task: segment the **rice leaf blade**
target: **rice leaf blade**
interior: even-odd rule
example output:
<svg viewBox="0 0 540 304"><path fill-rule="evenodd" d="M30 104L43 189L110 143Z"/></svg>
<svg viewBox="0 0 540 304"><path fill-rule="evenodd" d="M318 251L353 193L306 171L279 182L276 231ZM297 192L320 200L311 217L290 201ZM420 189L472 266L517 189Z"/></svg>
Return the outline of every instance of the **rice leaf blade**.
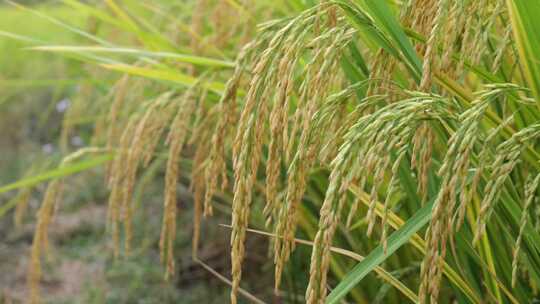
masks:
<svg viewBox="0 0 540 304"><path fill-rule="evenodd" d="M34 185L38 183L56 178L67 176L73 174L87 170L91 168L99 166L111 160L113 156L112 154L103 154L86 160L63 166L59 168L47 171L37 175L22 179L17 181L0 187L0 193L2 193L17 189Z"/></svg>
<svg viewBox="0 0 540 304"><path fill-rule="evenodd" d="M540 2L527 0L508 0L506 1L512 25L514 35L521 60L526 73L526 80L536 99L538 106L540 106L540 22L536 21L540 13Z"/></svg>
<svg viewBox="0 0 540 304"><path fill-rule="evenodd" d="M368 274L377 266L383 262L420 230L425 225L429 222L434 202L431 201L415 213L401 228L390 235L387 241L387 251L385 254L382 244L378 245L370 254L366 256L364 260L356 265L349 273L332 291L328 296L326 302L328 304L333 304L337 303Z"/></svg>

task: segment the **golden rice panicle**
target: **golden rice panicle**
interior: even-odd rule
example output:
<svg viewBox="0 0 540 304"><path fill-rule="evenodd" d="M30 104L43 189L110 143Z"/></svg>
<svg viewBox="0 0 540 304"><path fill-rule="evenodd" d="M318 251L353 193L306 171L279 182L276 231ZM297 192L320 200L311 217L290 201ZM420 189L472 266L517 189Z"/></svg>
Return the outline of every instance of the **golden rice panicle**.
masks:
<svg viewBox="0 0 540 304"><path fill-rule="evenodd" d="M421 0L413 0L411 5L409 5L409 10L410 16L406 16L403 18L408 18L408 23L410 23L411 27L426 36L429 35L430 27L432 21L436 13L437 8L438 0L429 0L425 1Z"/></svg>
<svg viewBox="0 0 540 304"><path fill-rule="evenodd" d="M263 136L269 108L268 102L272 97L271 92L276 85L278 75L277 71L283 50L284 42L291 32L301 30L303 25L309 24L309 14L314 10L308 10L308 13L304 13L295 19L288 21L270 37L267 46L254 63L249 89L246 95L244 106L237 124L237 132L233 144L233 165L235 181L234 189L231 239L232 281L231 302L236 304L236 297L241 277L241 267L245 252L244 243L252 198L252 189L255 181L263 143ZM273 26L281 22L268 24L265 29L272 30Z"/></svg>
<svg viewBox="0 0 540 304"><path fill-rule="evenodd" d="M381 226L382 226L381 242L386 251L387 224L386 226L387 213L390 206L390 200L398 185L398 174L399 166L410 144L411 138L414 138L418 130L417 126L419 122L418 118L422 117L421 111L427 109L421 105L414 103L423 102L428 108L440 101L439 97L419 94L418 96L414 96L409 100L414 102L409 109L396 106L396 110L401 112L394 119L394 123L387 123L385 127L380 129L376 127L377 121L373 122L373 125L367 128L371 130L382 130L375 134L366 133L367 138L374 138L375 140L372 144L373 148L369 149L365 152L367 161L363 166L363 171L369 172L375 168L368 212L366 216L368 223L367 235L370 235L375 223L375 209L378 189L382 188L382 178L385 171L388 171L390 164L390 156L394 151L398 151L391 165L391 176L383 206L384 210ZM382 158L378 155L387 155ZM386 107L389 109L395 107Z"/></svg>
<svg viewBox="0 0 540 304"><path fill-rule="evenodd" d="M113 240L114 256L118 258L120 250L119 242L120 236L119 224L121 221L120 212L121 214L121 205L123 201L123 193L122 189L125 177L125 170L122 169L126 167L130 145L130 142L135 130L136 122L135 118L131 118L123 131L119 141L118 150L112 162L110 171L111 173L108 178L108 186L110 190L107 215L108 225L111 230Z"/></svg>
<svg viewBox="0 0 540 304"><path fill-rule="evenodd" d="M113 99L115 91L113 86L106 95L98 98L93 106L95 111L98 116L95 121L93 131L90 140L90 146L102 146L107 144L109 129L110 129L109 122L109 109L114 99Z"/></svg>
<svg viewBox="0 0 540 304"><path fill-rule="evenodd" d="M176 231L176 220L177 208L176 195L179 155L179 147L170 148L169 156L167 162L167 168L165 180L165 184L166 190L165 194L164 213L159 245L160 249L160 260L166 265L165 279L168 280L170 276L174 274L174 267L175 269L173 247Z"/></svg>
<svg viewBox="0 0 540 304"><path fill-rule="evenodd" d="M412 29L426 37L428 37L430 33L433 18L436 14L438 2L440 0L411 0L402 8L401 17L401 22ZM419 43L416 45L416 49L419 54L423 56L425 53L426 45Z"/></svg>
<svg viewBox="0 0 540 304"><path fill-rule="evenodd" d="M214 122L220 108L219 104L215 105L207 112L202 106L207 96L208 90L204 90L199 99L198 113L193 123L194 127L191 137L188 143L190 145L196 145L195 152L193 158L193 164L191 174L192 179L190 185L190 189L193 194L194 202L193 232L192 235L192 259L198 260L198 250L200 238L200 230L203 211L203 207L205 196L205 183L206 179L205 175L208 157L211 146L211 139L215 129Z"/></svg>
<svg viewBox="0 0 540 304"><path fill-rule="evenodd" d="M282 159L282 155L285 151L285 143L287 136L289 101L293 86L294 68L298 59L303 35L296 36L291 34L284 44L286 48L283 52L283 56L279 63L278 73L282 76L278 80L278 92L274 97L273 107L270 113L269 121L270 133L270 141L268 151L268 157L266 169L266 204L263 212L266 218L266 225L270 226L272 218L276 215L274 213L277 203L278 184Z"/></svg>
<svg viewBox="0 0 540 304"><path fill-rule="evenodd" d="M138 108L140 103L138 101L143 92L145 85L150 82L144 78L130 78L129 74L124 74L116 81L103 100L104 105L99 105L99 110L104 109L102 118L100 120L102 130L96 130L93 135L93 142L97 147L103 141L105 146L110 150L114 149L116 145L120 140L122 133L123 127L125 127L134 111ZM105 177L106 181L112 173L111 168L112 163L107 163Z"/></svg>
<svg viewBox="0 0 540 304"><path fill-rule="evenodd" d="M227 187L228 182L226 173L225 148L227 134L234 120L233 119L236 109L236 99L237 91L246 68L247 63L258 46L257 40L248 44L242 48L235 65L235 69L233 75L228 81L226 85L225 91L221 97L218 106L218 117L214 133L211 139L211 145L208 158L208 164L205 169L205 182L204 215L209 217L213 213L211 201L217 189L218 180L221 176L221 187L223 191Z"/></svg>
<svg viewBox="0 0 540 304"><path fill-rule="evenodd" d="M384 176L390 164L390 160L391 150L404 138L394 137L394 132L396 132L396 125L403 125L396 116L395 124L386 123L384 119L378 119L378 116L395 106L388 106L373 114L366 122L366 131L362 136L365 141L365 148L362 148L360 154L365 159L355 163L355 170L367 172L373 172L373 180L371 188L368 211L366 217L368 223L367 234L370 237L376 220L375 213L375 208L377 200L377 194L382 185ZM406 126L400 130L406 135L411 129ZM365 184L365 177L360 177L361 184Z"/></svg>
<svg viewBox="0 0 540 304"><path fill-rule="evenodd" d="M387 95L387 102L394 102L400 97L398 91L393 88L393 79L394 71L398 68L399 64L397 60L385 50L381 48L377 52L371 61L372 63L369 72L369 78L371 81L366 92L366 96L381 95Z"/></svg>
<svg viewBox="0 0 540 304"><path fill-rule="evenodd" d="M165 95L163 99L160 99L160 102L153 118L152 119L145 136L148 138L145 144L146 148L144 150L142 158L144 167L148 165L155 156L155 152L162 138L162 135L165 129L169 124L176 111L177 104L174 103L171 97L173 95Z"/></svg>
<svg viewBox="0 0 540 304"><path fill-rule="evenodd" d="M519 255L522 241L526 225L529 221L529 210L532 204L536 197L536 192L540 184L540 174L538 174L533 180L530 176L525 187L525 191L524 204L523 209L521 215L519 233L515 243L513 251L512 270L512 287L515 287L517 279L518 265Z"/></svg>
<svg viewBox="0 0 540 304"><path fill-rule="evenodd" d="M305 100L301 105L307 108L304 112L302 126L300 130L300 141L295 158L289 169L289 177L286 198L284 203L279 205L275 211L277 215L277 222L275 228L275 234L283 237L274 239L275 271L275 289L279 288L283 268L294 248L294 239L296 228L297 210L303 196L308 171L315 161L319 141L312 141L309 135L311 131L313 119L316 110L321 107L321 104L334 81L333 77L339 57L340 49L350 37L346 28L334 28L328 32L332 32L336 29L338 34L334 37L328 33L323 33L330 39L322 40L320 45L316 48L314 57L307 67L308 81L304 82L302 86L303 90L300 98ZM333 56L329 50L335 51Z"/></svg>
<svg viewBox="0 0 540 304"><path fill-rule="evenodd" d="M423 58L423 72L419 87L420 91L430 91L433 74L439 71L444 71L448 76L460 79L466 59L476 64L484 53L487 46L487 34L494 25L494 16L504 11L504 1L495 0L495 6L489 5L488 0L472 1L459 1L437 0L418 1L414 0L402 5L401 20L404 25L409 27L427 38L427 43L417 43L416 49ZM452 54L457 52L461 54L455 64Z"/></svg>
<svg viewBox="0 0 540 304"><path fill-rule="evenodd" d="M339 219L340 211L346 196L345 177L345 168L351 168L351 160L348 156L351 152L353 145L348 145L344 144L344 148L342 148L334 161L334 166L331 173L329 183L323 204L320 211L319 229L315 237L311 260L309 285L306 291L306 299L307 303L318 303L323 301L326 296L326 275L329 258L328 248L330 245ZM352 134L351 130L347 135Z"/></svg>
<svg viewBox="0 0 540 304"><path fill-rule="evenodd" d="M390 157L391 156L387 155L383 157L379 157L371 163L373 164L368 164L368 168L372 166L375 170L373 176L373 183L371 189L370 196L369 208L366 218L368 222L368 227L366 232L367 236L371 236L376 221L375 210L376 205L378 198L378 191L381 187L386 170L390 163ZM368 152L368 159L374 159L376 154L372 154ZM376 146L382 146L382 144L376 142ZM376 150L380 151L383 149L378 149Z"/></svg>
<svg viewBox="0 0 540 304"><path fill-rule="evenodd" d="M34 187L26 187L19 189L17 195L12 199L17 201L15 208L15 211L13 215L13 220L16 229L21 228L25 215L26 215ZM25 178L32 176L36 173L36 167L32 166L31 168L24 173Z"/></svg>
<svg viewBox="0 0 540 304"><path fill-rule="evenodd" d="M468 168L470 150L473 147L476 134L476 123L478 118L475 116L463 115L470 118L465 120L461 127L450 140L450 145L439 173L442 177L441 188L435 201L432 218L429 229L426 233L426 239L428 243L428 249L421 268L421 284L419 294L421 303L425 302L428 295L436 299L439 288L439 282L437 279L441 261L444 259L446 247L446 239L450 233L449 220L455 204L455 195L459 179L466 179L466 171ZM482 113L478 107L474 111L470 111L474 114Z"/></svg>
<svg viewBox="0 0 540 304"><path fill-rule="evenodd" d="M176 235L177 197L177 188L179 172L179 164L182 151L187 140L191 119L196 107L196 101L192 96L194 88L192 88L185 93L180 99L172 101L178 103L177 110L170 128L166 141L169 148L165 178L165 195L162 227L159 244L161 261L166 265L165 279L168 280L174 273L175 266L174 263L174 243Z"/></svg>
<svg viewBox="0 0 540 304"><path fill-rule="evenodd" d="M232 278L231 303L236 303L241 275L241 268L245 252L244 243L252 198L252 190L256 177L263 144L263 136L268 109L271 88L275 87L277 74L276 67L281 47L288 33L294 24L294 20L276 32L265 49L257 60L246 96L244 106L237 125L237 132L233 144L233 166L235 179L232 212L231 248Z"/></svg>
<svg viewBox="0 0 540 304"><path fill-rule="evenodd" d="M472 182L467 191L462 191L462 195L460 197L460 206L456 212L454 225L458 230L464 221L467 203L471 201L473 196L476 192L479 187L479 185L481 178L489 164L489 159L492 155L491 146L493 143L493 138L501 132L506 127L513 122L513 116L511 115L495 128L490 131L483 144L480 153L478 157L478 165L475 173L473 177Z"/></svg>
<svg viewBox="0 0 540 304"><path fill-rule="evenodd" d="M122 132L120 132L121 116L127 97L127 89L129 81L129 77L126 73L116 82L112 90L112 102L110 106L109 112L107 116L107 124L108 126L106 142L106 146L109 150L113 150L115 143L119 142ZM111 170L112 162L107 164L106 171L106 178L108 179L112 173Z"/></svg>
<svg viewBox="0 0 540 304"><path fill-rule="evenodd" d="M270 128L270 141L268 149L268 160L266 164L266 189L265 187L266 203L263 212L266 219L266 226L269 227L274 216L275 216L273 211L278 203L277 200L277 195L279 184L280 171L282 163L281 157L283 149L282 144L283 144L284 132L286 121L282 118L287 116L285 104L290 87L289 79L292 78L292 58L288 58L286 51L284 56L279 63L278 73L285 76L278 79L277 85L278 89L278 93L274 98L273 106L270 112L269 124ZM290 36L284 44L291 44L292 40Z"/></svg>
<svg viewBox="0 0 540 304"><path fill-rule="evenodd" d="M39 303L40 301L39 282L42 276L41 259L42 254L47 252L48 244L48 230L54 211L57 200L61 194L62 182L61 180L53 180L48 186L43 200L37 215L37 221L31 251L31 259L28 274L28 283L30 291L30 303Z"/></svg>
<svg viewBox="0 0 540 304"><path fill-rule="evenodd" d="M215 4L211 15L211 19L214 30L211 38L212 42L210 43L218 48L224 48L229 41L233 40L236 34L242 31L247 34L250 26L253 22L252 18L246 19L244 14L248 14L243 10L239 10L238 6L246 7L247 3L242 3L242 1L238 1L233 5L230 1L224 0L219 0L217 4Z"/></svg>
<svg viewBox="0 0 540 304"><path fill-rule="evenodd" d="M260 112L258 117L249 119L251 128L237 127L238 132L233 143L233 167L235 175L231 239L232 250L231 254L233 279L233 287L231 293L231 302L236 303L236 294L239 288L241 273L241 265L244 254L243 244L251 200L251 186L246 187L246 183L253 183L256 176L256 169L262 146L262 126L260 122L263 116ZM245 46L239 55L233 77L228 81L225 92L220 101L220 114L213 137L208 166L206 168L206 188L204 213L209 216L212 212L211 199L217 188L218 175L222 177L222 188L225 188L227 183L225 157L224 142L231 119L234 115L237 90L246 65L251 65L250 61L255 52L266 45L271 37L274 49L279 41L264 33L260 39ZM264 71L267 67L268 59L271 52L267 50L263 55L264 60L254 67L254 75L251 80L251 85L246 98L246 104L240 119L240 124L245 126L247 116L251 115L256 100L263 82ZM239 144L242 140L258 142L254 151L243 150L240 157ZM256 127L257 133L252 134L253 124L256 120L260 124ZM256 156L248 161L248 153ZM240 132L245 130L245 136ZM264 115L264 106L261 111ZM252 145L250 142L245 145Z"/></svg>
<svg viewBox="0 0 540 304"><path fill-rule="evenodd" d="M371 116L365 113L370 113L374 105L385 101L387 95L371 95L364 98L351 114L348 115L343 126L338 133L344 140L340 141L340 146L342 146L349 140L347 136L355 125L359 125L367 122ZM356 152L358 157L353 166L350 172L351 177L348 178L361 189L364 189L369 174L359 174L359 176L354 175L364 170L362 166L374 166L364 164L364 160L367 163L373 163L373 159L368 160L367 154L369 148L375 146L372 142L376 137L372 137L365 140L365 141ZM360 198L357 198L351 206L347 220L347 226L349 228L355 216L359 205L360 205ZM329 141L323 149L324 150L333 141ZM373 168L369 168L370 172L373 172ZM367 80L368 84L372 82L371 80ZM362 138L359 133L357 138ZM370 214L365 218L371 218ZM370 157L373 158L373 152Z"/></svg>
<svg viewBox="0 0 540 304"><path fill-rule="evenodd" d="M132 216L133 212L132 199L133 188L134 188L139 165L144 159L146 153L152 154L153 151L148 152L144 149L152 146L151 142L155 140L151 135L155 135L156 121L158 125L162 125L167 121L160 121L161 117L159 117L160 109L164 102L168 101L172 94L170 91L162 94L156 99L151 101L140 119L136 124L127 154L127 159L125 163L125 173L122 184L121 209L123 213L122 218L124 226L125 238L124 247L125 245L125 253L129 255L132 236Z"/></svg>
<svg viewBox="0 0 540 304"><path fill-rule="evenodd" d="M252 197L252 190L255 180L260 156L262 148L261 132L263 128L256 124L249 125L248 129L254 129L253 134L247 135L245 138L252 142L250 149L243 149L236 159L234 195L233 202L231 245L232 249L231 251L232 267L233 287L231 293L231 302L235 304L237 300L236 295L238 290L241 277L241 267L245 251L244 243L246 230L248 223L249 214ZM262 119L262 115L250 120L253 121ZM262 107L260 112L265 113ZM249 142L246 146L250 145Z"/></svg>
<svg viewBox="0 0 540 304"><path fill-rule="evenodd" d="M263 118L266 112L265 105L255 105L255 92L250 92L246 102L246 108L256 109L251 117L247 118L243 112L244 120L244 124L241 119L240 124L244 127L238 129L237 135L235 141L239 150L233 156L233 167L235 175L232 220L231 245L232 249L231 251L233 286L231 293L231 302L235 304L237 300L236 294L238 290L241 276L241 266L245 253L244 243L250 208L252 197L252 190L256 177L262 146ZM255 84L252 88L258 88L261 84Z"/></svg>
<svg viewBox="0 0 540 304"><path fill-rule="evenodd" d="M310 98L315 90L323 89L319 85L321 77L317 75L316 71L309 71L309 67L306 68L307 73L298 90L300 95L297 101L296 108L292 118L292 126L290 131L284 139L285 157L286 162L291 158L292 152L295 148L299 148L295 144L303 131L307 125L304 122L308 117L311 110L319 103L318 98ZM309 62L310 68L317 61L321 64L332 65L334 61L333 57L340 52L338 50L326 60L322 57L326 51L325 43L330 43L333 34L339 35L343 27L333 27L322 33L317 28L317 23L325 11L321 9L328 7L325 5L317 6L315 11L308 11L296 26L294 33L299 32L298 39L305 39L312 33L318 34L311 42L301 45L302 48L308 48L313 49L313 57ZM321 70L326 70L330 67L326 66ZM326 87L329 84L322 84ZM315 21L315 25L311 24ZM323 76L328 78L328 75Z"/></svg>
<svg viewBox="0 0 540 304"><path fill-rule="evenodd" d="M342 160L339 165L332 171L330 178L330 183L326 193L325 199L321 208L320 212L319 229L315 237L314 242L311 259L309 283L306 292L306 303L313 304L323 303L326 296L326 281L327 271L329 264L329 250L335 230L339 221L339 213L344 202L346 195L345 190L339 185L342 183L343 175L342 169L347 164Z"/></svg>
<svg viewBox="0 0 540 304"><path fill-rule="evenodd" d="M204 199L205 189L204 178L204 168L210 146L210 139L211 133L205 132L196 138L200 138L201 142L196 148L193 160L191 191L193 192L194 202L193 234L192 239L192 257L196 260L198 253L198 248L200 237L200 230Z"/></svg>
<svg viewBox="0 0 540 304"><path fill-rule="evenodd" d="M132 217L132 208L131 204L132 194L134 186L138 167L142 157L143 147L144 147L143 142L145 139L145 131L147 131L148 122L152 114L150 110L148 110L137 124L135 128L129 149L127 152L127 159L125 163L125 176L124 176L121 190L122 194L120 203L122 220L124 225L124 238L125 254L128 255L130 251L131 238L132 234L132 227L131 223Z"/></svg>

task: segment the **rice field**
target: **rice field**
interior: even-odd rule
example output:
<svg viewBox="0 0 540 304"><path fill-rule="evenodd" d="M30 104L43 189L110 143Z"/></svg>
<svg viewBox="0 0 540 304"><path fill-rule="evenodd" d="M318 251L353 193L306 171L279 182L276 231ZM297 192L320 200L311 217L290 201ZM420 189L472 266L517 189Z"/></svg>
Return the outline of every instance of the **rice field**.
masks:
<svg viewBox="0 0 540 304"><path fill-rule="evenodd" d="M8 1L0 5L0 57L1 123L0 226L6 252L21 242L8 241L27 225L31 235L16 273L24 273L24 288L14 294L11 282L1 289L5 303L121 302L176 303L535 303L540 301L540 229L538 195L540 168L538 149L540 106L540 2L528 0L287 0L91 1L63 0L50 2ZM79 286L61 300L49 285L56 261L102 265L98 276L81 270L78 279L97 286L92 292ZM90 230L58 238L56 227L65 227L68 214L78 214L70 229L80 228L81 219L95 218ZM129 288L115 282L108 266L121 273Z"/></svg>

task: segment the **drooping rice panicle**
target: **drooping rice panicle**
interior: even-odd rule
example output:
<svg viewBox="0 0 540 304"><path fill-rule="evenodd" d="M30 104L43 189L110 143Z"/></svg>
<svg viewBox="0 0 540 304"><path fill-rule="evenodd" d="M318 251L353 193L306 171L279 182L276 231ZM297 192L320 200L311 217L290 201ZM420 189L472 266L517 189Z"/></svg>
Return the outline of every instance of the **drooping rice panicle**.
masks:
<svg viewBox="0 0 540 304"><path fill-rule="evenodd" d="M43 200L37 214L37 220L30 253L30 259L27 279L29 291L29 297L28 299L30 303L40 303L40 288L39 283L42 276L42 265L41 260L43 255L48 255L49 245L48 231L63 193L64 181L60 178L55 178L47 186ZM104 152L104 149L93 147L88 147L79 150L63 158L59 166L61 168L73 161L78 159L87 154L98 153Z"/></svg>
<svg viewBox="0 0 540 304"><path fill-rule="evenodd" d="M503 62L503 59L507 50L512 43L512 26L508 25L505 30L504 36L500 42L495 54L491 68L491 73L496 73L500 68Z"/></svg>
<svg viewBox="0 0 540 304"><path fill-rule="evenodd" d="M306 296L307 303L319 303L325 300L326 294L326 279L329 262L329 248L340 217L341 210L347 198L346 194L351 183L367 173L370 167L387 167L389 162L388 158L379 153L381 149L389 151L395 148L399 150L403 146L410 145L413 134L421 121L425 119L432 119L437 120L451 115L448 111L448 103L443 98L426 94L411 92L411 97L396 103L392 103L369 115L361 117L355 125L348 132L337 156L333 162L330 181L320 213L319 230L315 238L310 270L310 280ZM362 146L358 147L357 142L364 142ZM373 217L368 211L368 220ZM374 183L374 189L380 186ZM382 174L380 171L374 175Z"/></svg>
<svg viewBox="0 0 540 304"><path fill-rule="evenodd" d="M208 216L213 214L211 201L213 196L217 189L218 178L221 178L221 189L224 190L227 186L228 182L226 174L225 149L225 143L229 130L231 130L230 125L234 120L236 108L236 101L237 91L246 68L245 63L250 59L252 54L259 45L258 41L247 44L242 50L239 55L235 65L235 71L228 81L224 92L218 104L221 115L218 115L218 120L216 124L216 129L211 140L212 144L209 151L208 164L205 169L205 184L204 215Z"/></svg>
<svg viewBox="0 0 540 304"><path fill-rule="evenodd" d="M468 205L477 189L478 179L483 172L483 163L479 164L477 175L473 179L472 185L467 192L468 172L472 164L471 156L475 147L482 137L481 123L490 103L498 97L506 92L515 90L520 88L510 84L500 84L487 87L478 94L477 100L473 106L459 116L460 126L449 140L449 146L444 159L438 173L442 178L440 189L435 200L432 218L429 229L426 233L426 240L429 244L427 253L422 264L421 281L419 296L421 301L426 301L428 293L431 297L431 302L438 297L440 279L442 272L442 265L446 252L446 242L454 230L453 224L460 225ZM457 191L462 191L458 207L457 195ZM457 223L453 223L452 216L458 217Z"/></svg>
<svg viewBox="0 0 540 304"><path fill-rule="evenodd" d="M512 287L515 287L517 279L518 263L520 250L525 228L528 222L529 213L528 213L531 205L535 199L537 190L540 184L540 173L533 178L530 178L525 187L524 205L522 211L520 222L519 233L517 238L513 249L512 272Z"/></svg>
<svg viewBox="0 0 540 304"><path fill-rule="evenodd" d="M249 89L246 95L244 106L238 122L237 132L233 144L233 168L235 177L233 207L231 240L232 252L231 251L233 286L231 293L231 302L236 304L236 296L241 276L241 266L245 253L244 242L246 229L252 198L251 190L256 177L263 141L263 136L265 129L265 122L270 112L268 104L272 97L269 89L274 87L278 80L279 63L286 49L284 46L289 36L304 32L304 26L309 24L313 17L311 10L285 23L284 27L277 31L269 41L267 46L254 63Z"/></svg>
<svg viewBox="0 0 540 304"><path fill-rule="evenodd" d="M191 120L196 108L196 100L193 96L193 87L176 100L172 101L177 104L176 108L177 110L175 114L167 137L166 142L169 147L169 153L167 161L165 179L165 192L163 218L159 244L161 261L166 265L165 279L168 280L174 273L175 266L174 259L174 242L176 238L177 197L177 191L179 172L179 167L181 154L187 140Z"/></svg>
<svg viewBox="0 0 540 304"><path fill-rule="evenodd" d="M125 234L125 252L129 255L132 236L132 216L133 212L132 199L132 195L136 179L137 171L140 164L148 153L152 154L154 152L145 150L149 143L154 140L153 134L156 122L162 124L168 122L160 119L159 110L171 97L172 92L165 92L150 104L144 114L136 124L131 141L125 164L125 175L123 179L122 189L122 201L120 201L123 219Z"/></svg>
<svg viewBox="0 0 540 304"><path fill-rule="evenodd" d="M334 51L341 45L347 45L343 40L348 38L345 30L341 30L335 38L329 42L329 44L315 54L311 65L308 65L308 71L312 66L316 72L312 78L309 78L312 83L304 83L305 93L299 98L307 98L305 105L309 109L304 113L303 124L301 130L301 137L297 154L299 157L294 159L296 168L301 169L288 176L292 177L296 173L298 177L297 180L289 180L287 190L285 201L277 210L277 221L275 229L275 234L283 237L275 240L274 245L274 249L276 269L275 277L276 283L276 291L279 286L282 271L285 263L288 259L292 249L294 249L294 238L296 229L297 213L298 205L301 201L305 188L307 170L312 166L315 156L316 146L310 145L307 138L313 119L316 110L320 105L321 101L324 97L325 85L331 84L333 80L325 78L329 75L333 75L332 70L335 69L335 64L337 57L332 58L330 49ZM322 64L318 64L319 56L325 60Z"/></svg>
<svg viewBox="0 0 540 304"><path fill-rule="evenodd" d="M211 141L212 133L215 129L214 122L217 112L220 108L219 104L210 109L207 113L199 113L194 121L194 129L188 144L196 146L193 158L193 164L191 173L192 179L189 189L193 192L194 210L193 223L192 246L192 257L195 261L198 257L198 251L200 238L201 222L202 219L205 195L205 177L208 155L211 148ZM207 97L207 89L200 97L198 103L203 104Z"/></svg>
<svg viewBox="0 0 540 304"><path fill-rule="evenodd" d="M108 204L108 213L107 217L109 226L111 230L113 242L114 254L115 258L119 256L120 248L119 242L120 238L119 224L121 220L121 202L123 202L123 193L122 188L125 177L125 171L121 168L125 168L131 139L135 130L136 120L134 119L130 119L120 138L118 148L111 163L110 170L111 174L108 179L108 185L110 189Z"/></svg>
<svg viewBox="0 0 540 304"><path fill-rule="evenodd" d="M495 154L495 159L492 165L492 171L485 189L485 195L482 200L480 210L477 221L477 229L475 232L473 243L477 243L480 237L485 233L487 222L494 208L494 205L500 196L501 188L506 179L520 160L519 158L522 152L527 147L522 143L526 143L540 136L540 124L534 124L517 132L509 139L497 146Z"/></svg>
<svg viewBox="0 0 540 304"><path fill-rule="evenodd" d="M30 303L39 303L40 299L39 282L42 275L41 257L48 249L48 230L54 210L57 199L61 195L62 181L60 180L56 180L51 182L48 186L42 203L37 215L37 222L31 249L31 259L29 265L28 278L28 282L30 293Z"/></svg>

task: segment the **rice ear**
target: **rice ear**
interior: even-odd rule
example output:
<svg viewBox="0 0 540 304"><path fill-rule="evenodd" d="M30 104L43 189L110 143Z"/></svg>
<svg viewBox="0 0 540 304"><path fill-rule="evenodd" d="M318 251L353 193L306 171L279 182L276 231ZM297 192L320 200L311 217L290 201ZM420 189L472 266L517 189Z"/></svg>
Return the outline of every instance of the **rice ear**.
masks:
<svg viewBox="0 0 540 304"><path fill-rule="evenodd" d="M520 250L525 228L528 222L528 211L532 204L535 199L535 195L538 188L540 184L540 173L533 179L529 177L529 179L525 187L525 191L524 204L521 216L520 222L520 226L518 236L515 242L512 255L513 256L512 265L512 282L511 280L512 287L515 287L517 280L518 263Z"/></svg>
<svg viewBox="0 0 540 304"><path fill-rule="evenodd" d="M49 242L48 235L49 228L63 193L64 183L62 179L58 178L52 180L47 186L43 200L38 211L35 231L31 248L29 267L27 275L27 281L30 292L29 299L29 303L40 303L40 297L39 282L42 276L42 272L41 259L43 255L48 255ZM59 167L62 167L71 162L87 154L104 152L105 150L101 148L91 147L87 147L70 154L62 159Z"/></svg>
<svg viewBox="0 0 540 304"><path fill-rule="evenodd" d="M39 303L40 301L39 282L42 276L41 255L46 254L49 246L48 237L48 230L54 211L57 200L61 195L62 181L60 180L53 180L48 186L42 203L37 216L37 222L31 249L31 259L29 264L28 279L28 283L30 291L30 303Z"/></svg>
<svg viewBox="0 0 540 304"><path fill-rule="evenodd" d="M167 161L165 177L165 191L163 218L159 244L160 252L160 259L166 265L165 279L168 280L174 273L175 268L174 255L174 242L176 238L177 197L177 193L180 159L182 151L188 139L188 133L192 116L196 109L196 100L192 97L193 91L197 88L191 88L181 97L173 101L178 105L174 108L178 109L175 114L166 139L166 143L169 147L169 153Z"/></svg>

